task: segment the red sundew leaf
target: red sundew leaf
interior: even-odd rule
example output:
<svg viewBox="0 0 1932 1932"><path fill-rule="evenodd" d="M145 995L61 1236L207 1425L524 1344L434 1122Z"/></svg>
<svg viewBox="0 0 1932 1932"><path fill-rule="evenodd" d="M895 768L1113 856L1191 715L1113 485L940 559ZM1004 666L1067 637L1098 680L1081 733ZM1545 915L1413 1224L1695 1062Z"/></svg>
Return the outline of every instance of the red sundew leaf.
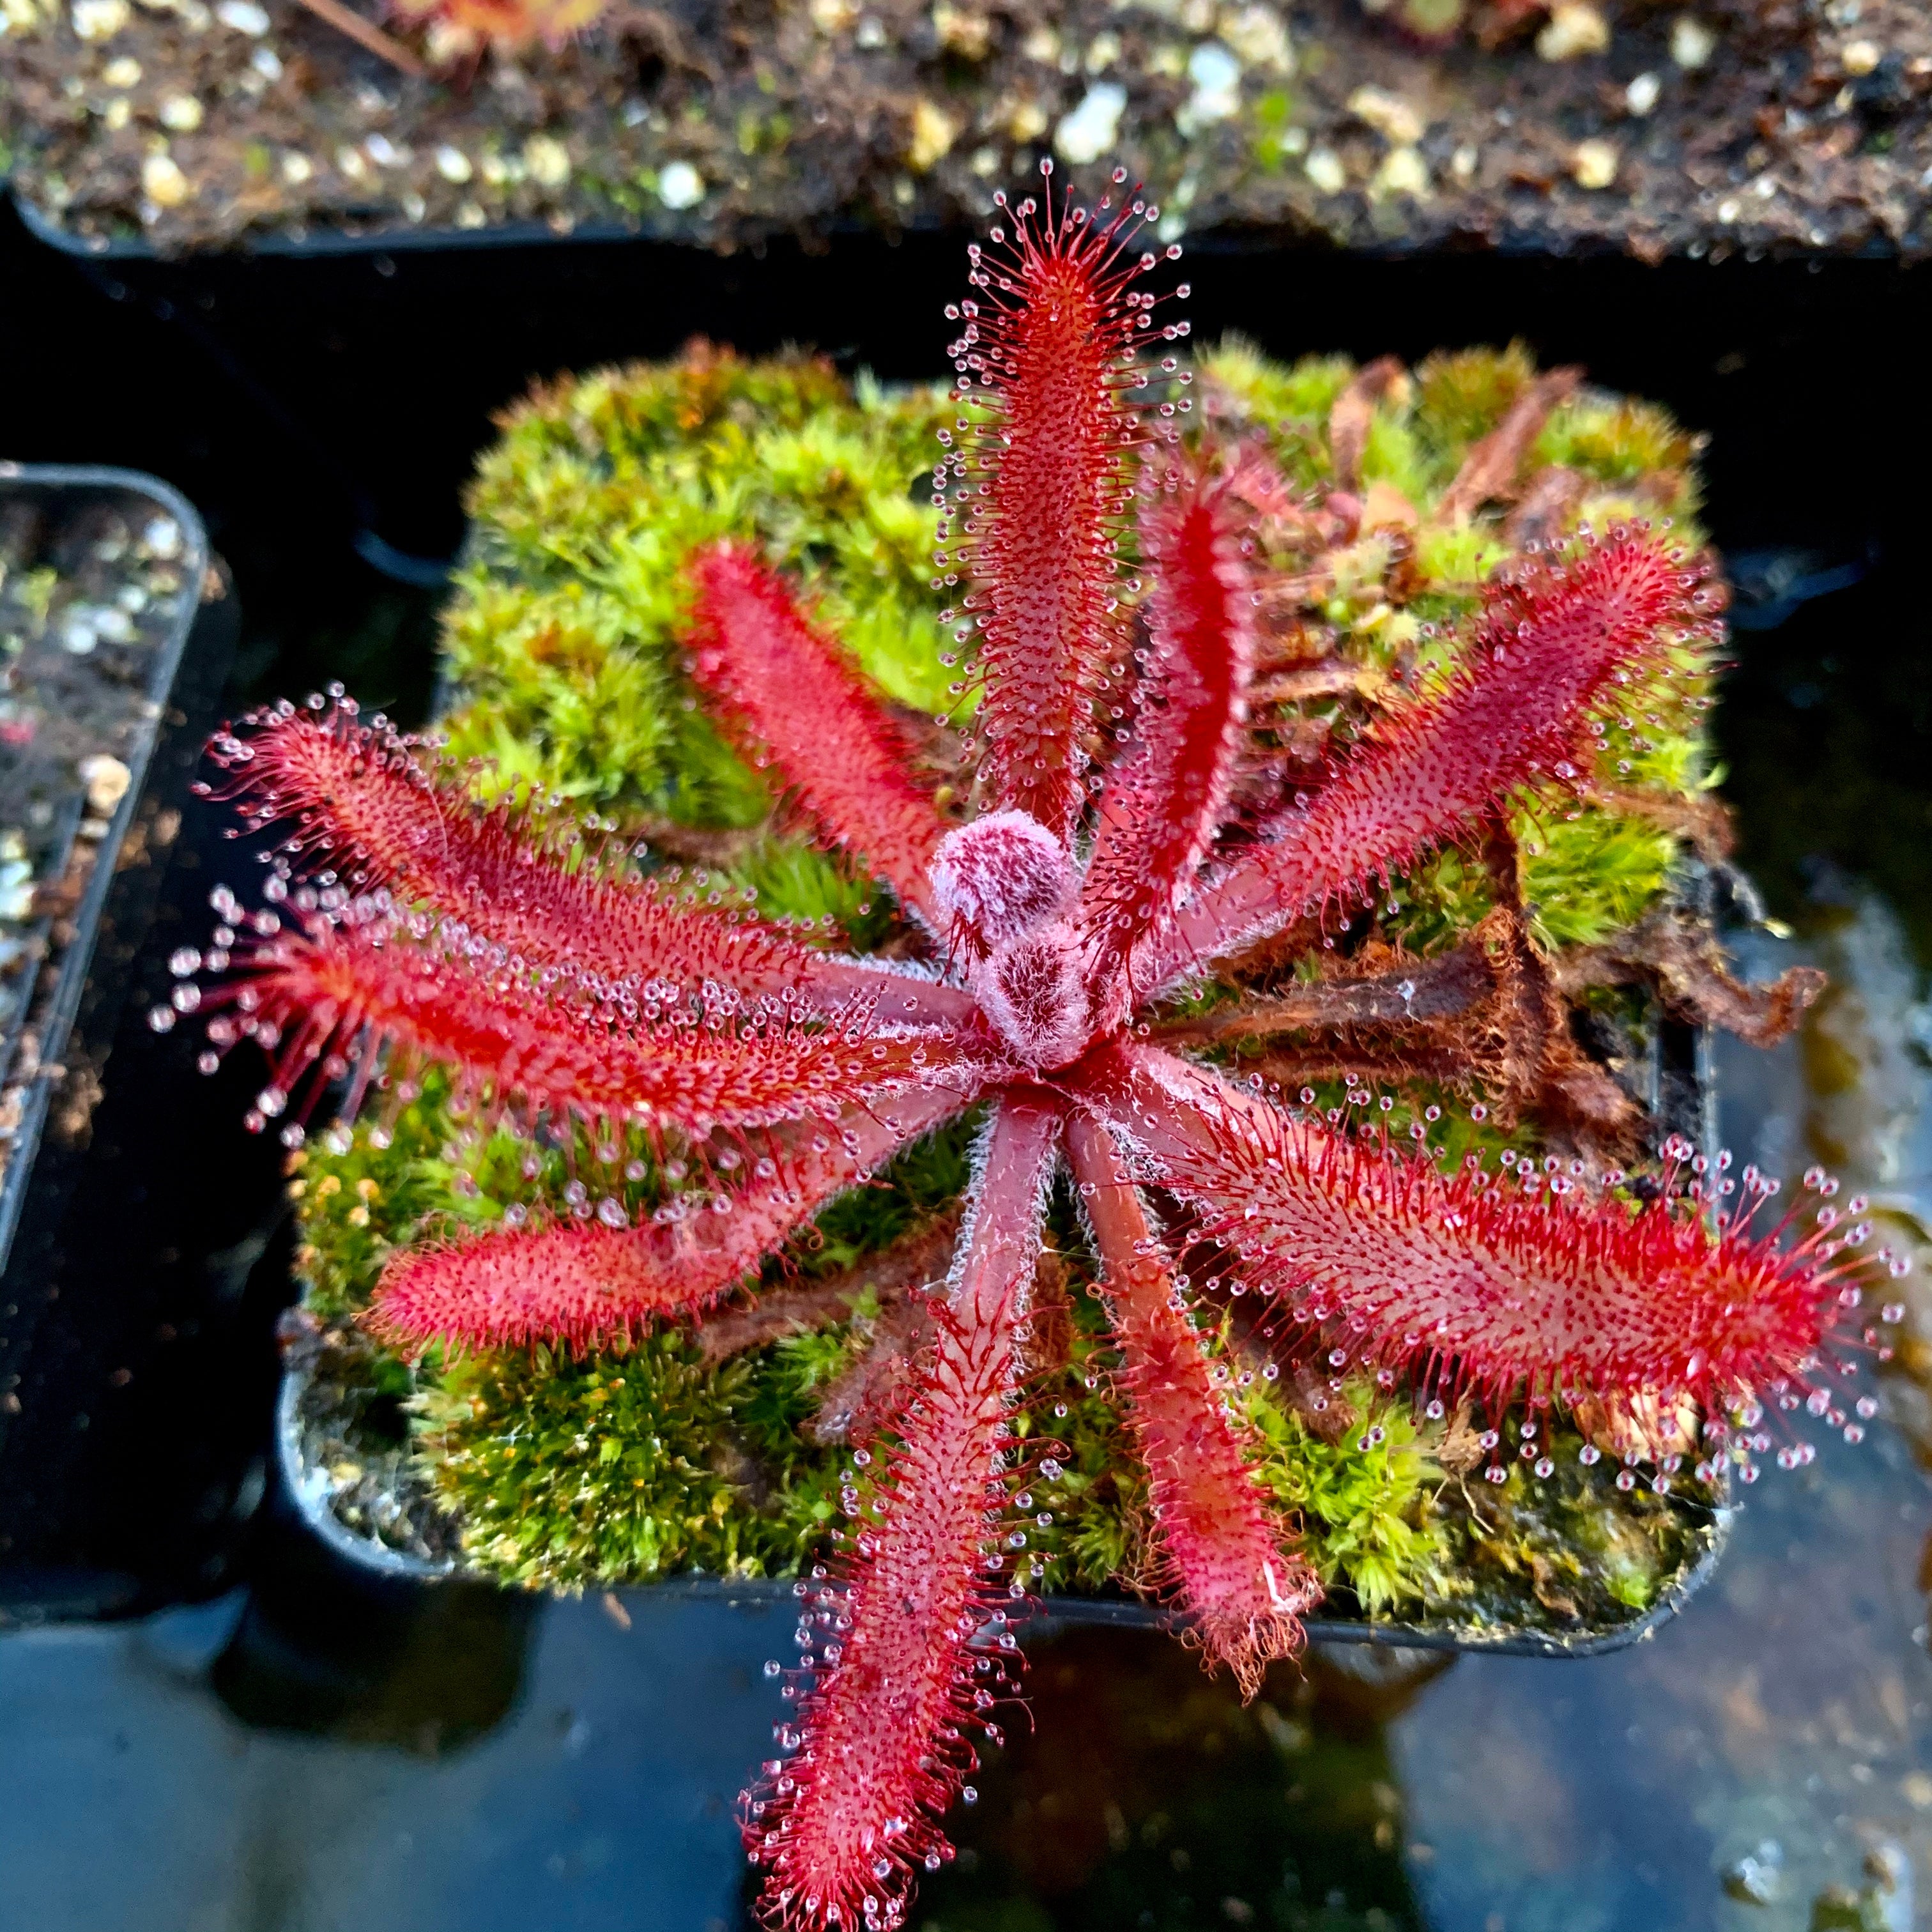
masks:
<svg viewBox="0 0 1932 1932"><path fill-rule="evenodd" d="M1102 973L1119 972L1142 937L1166 921L1184 892L1222 817L1241 736L1252 656L1252 608L1225 491L1196 482L1177 501L1160 500L1142 519L1142 551L1153 586L1148 604L1154 663L1132 725L1133 749L1108 772L1080 910L1090 948Z"/></svg>
<svg viewBox="0 0 1932 1932"><path fill-rule="evenodd" d="M1842 1270L1805 1240L1790 1246L1733 1219L1714 1230L1689 1201L1661 1198L1636 1210L1524 1163L1531 1186L1468 1167L1445 1178L1427 1159L1399 1155L1360 1136L1330 1132L1159 1049L1125 1047L1096 1060L1081 1096L1165 1186L1196 1207L1205 1233L1244 1256L1254 1285L1287 1298L1296 1317L1322 1325L1349 1359L1407 1371L1418 1389L1468 1387L1494 1404L1519 1393L1568 1400L1650 1392L1718 1414L1782 1382L1804 1386L1838 1334Z"/></svg>
<svg viewBox="0 0 1932 1932"><path fill-rule="evenodd" d="M962 394L993 413L990 424L968 432L958 464L964 482L956 506L965 542L950 560L944 524L938 561L970 568L973 586L962 607L976 623L984 696L976 721L983 790L992 807L1024 811L1063 838L1069 836L1086 794L1082 737L1111 664L1124 655L1130 635L1116 582L1115 545L1126 532L1126 454L1145 440L1119 392L1132 382L1138 306L1127 286L1151 257L1132 260L1123 253L1130 217L1090 225L1063 204L1036 217L1030 200L1016 210L1011 243L989 252L973 248L974 284L985 298L960 304L964 326L953 349Z"/></svg>
<svg viewBox="0 0 1932 1932"><path fill-rule="evenodd" d="M1299 1617L1321 1599L1322 1588L1258 1488L1251 1458L1187 1316L1176 1306L1174 1273L1150 1231L1144 1205L1105 1127L1080 1115L1068 1124L1068 1150L1083 1210L1102 1263L1111 1329L1123 1354L1122 1380L1139 1456L1150 1475L1150 1508L1168 1582L1209 1663L1228 1664L1246 1698L1256 1694L1268 1663L1298 1652L1304 1637Z"/></svg>
<svg viewBox="0 0 1932 1932"><path fill-rule="evenodd" d="M1016 1373L1015 1341L1040 1249L1042 1203L1060 1126L1052 1107L1009 1098L994 1117L968 1204L969 1222L945 1304L935 1307L937 1336L916 1366L916 1392L878 1492L883 1510L853 1523L837 1577L806 1605L823 1647L806 1660L809 1688L799 1715L796 1754L772 1760L742 1808L746 1846L766 1874L759 1912L774 1928L896 1924L915 1872L950 1855L935 1820L957 1796L975 1760L964 1730L986 1721L976 1694L1007 1690L1005 1648L973 1641L989 1619L1004 1627L992 1583L1000 1565L981 1552L1007 1508L1004 1408Z"/></svg>
<svg viewBox="0 0 1932 1932"><path fill-rule="evenodd" d="M910 1024L956 1024L970 1017L970 999L919 979L828 958L750 918L671 902L648 884L601 872L593 862L567 870L538 816L506 805L483 808L456 784L426 776L408 742L389 730L364 725L347 701L321 715L284 706L264 708L213 741L212 755L231 775L229 790L258 824L288 826L288 845L311 871L332 866L356 888L382 888L499 942L533 965L557 965L604 985L718 982L748 994L803 993L820 1010L863 997L879 1000L884 1019Z"/></svg>
<svg viewBox="0 0 1932 1932"><path fill-rule="evenodd" d="M1538 564L1484 587L1484 608L1460 666L1438 694L1403 709L1347 756L1305 808L1282 815L1276 840L1199 893L1135 961L1135 984L1150 989L1406 866L1430 846L1460 836L1515 790L1543 776L1567 782L1590 766L1585 727L1593 708L1612 692L1664 669L1670 645L1712 634L1715 598L1702 589L1710 566L1648 535L1622 533L1553 564Z"/></svg>
<svg viewBox="0 0 1932 1932"><path fill-rule="evenodd" d="M964 1103L992 1067L922 1034L878 1035L863 1008L818 1024L767 1007L670 1006L662 1014L562 992L542 992L512 967L430 940L414 940L380 921L336 927L317 920L305 935L288 934L259 950L244 986L252 1010L277 1024L286 1037L275 1078L282 1092L330 1047L369 1064L385 1048L400 1052L410 1064L446 1066L503 1104L520 1100L530 1114L547 1110L587 1121L628 1121L697 1133L772 1126L810 1114L822 1118L902 1088L945 1086Z"/></svg>
<svg viewBox="0 0 1932 1932"><path fill-rule="evenodd" d="M900 902L936 930L927 872L945 827L931 800L910 778L903 735L856 674L845 655L802 615L784 583L745 547L722 542L694 553L687 568L695 593L690 640L694 674L743 740L765 750L830 840L850 848L890 885Z"/></svg>
<svg viewBox="0 0 1932 1932"><path fill-rule="evenodd" d="M899 1148L931 1131L961 1108L958 1096L935 1092L901 1095L881 1114L850 1111L837 1121L773 1134L746 1185L730 1194L680 1197L688 1209L675 1219L628 1228L592 1221L530 1228L507 1226L458 1240L417 1242L392 1256L367 1321L386 1340L416 1348L436 1340L491 1348L550 1343L582 1350L628 1341L656 1318L693 1313L739 1282L830 1200L876 1172Z"/></svg>

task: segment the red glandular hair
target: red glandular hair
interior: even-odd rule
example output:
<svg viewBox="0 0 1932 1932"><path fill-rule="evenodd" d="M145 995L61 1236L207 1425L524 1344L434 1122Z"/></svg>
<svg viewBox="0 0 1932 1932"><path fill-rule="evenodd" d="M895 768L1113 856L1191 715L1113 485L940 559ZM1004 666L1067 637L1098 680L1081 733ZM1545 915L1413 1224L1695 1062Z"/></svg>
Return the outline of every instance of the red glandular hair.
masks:
<svg viewBox="0 0 1932 1932"><path fill-rule="evenodd" d="M1064 839L1086 799L1085 755L1081 746L1094 700L1124 656L1129 636L1115 568L1132 485L1125 459L1144 436L1121 392L1146 380L1135 367L1134 346L1143 329L1142 299L1130 285L1156 258L1126 252L1141 204L1100 220L1050 194L1043 214L1029 197L1012 212L1012 236L995 226L992 251L973 246L971 280L980 296L947 311L964 324L952 348L961 400L987 413L982 425L962 417L962 442L950 466L957 483L934 557L948 584L970 572L970 588L959 606L976 628L984 697L976 722L983 794L992 808L1023 810ZM948 514L961 518L963 539L950 551Z"/></svg>
<svg viewBox="0 0 1932 1932"><path fill-rule="evenodd" d="M1150 1513L1160 1570L1148 1580L1166 1588L1210 1662L1228 1664L1246 1696L1256 1694L1268 1663L1295 1654L1303 1641L1300 1616L1321 1598L1320 1586L1261 1492L1245 1434L1215 1384L1210 1363L1184 1306L1164 1245L1153 1234L1141 1198L1105 1129L1090 1119L1078 1117L1069 1124L1069 1150L1079 1199L1102 1264L1110 1328L1122 1353L1120 1376L1128 1416L1150 1480Z"/></svg>
<svg viewBox="0 0 1932 1932"><path fill-rule="evenodd" d="M830 842L850 846L929 927L934 924L928 873L944 827L929 797L908 778L908 750L902 734L858 680L847 658L799 611L785 586L744 547L722 543L696 554L688 571L694 590L690 660L694 675L761 764L806 776L791 781Z"/></svg>
<svg viewBox="0 0 1932 1932"><path fill-rule="evenodd" d="M1796 1242L1749 1226L1755 1177L1746 1182L1745 1212L1707 1219L1706 1190L1636 1208L1526 1160L1518 1178L1468 1166L1445 1177L1428 1160L1397 1156L1380 1136L1295 1118L1204 1069L1155 1050L1125 1048L1095 1074L1091 1090L1106 1120L1202 1217L1202 1232L1238 1252L1254 1281L1340 1347L1345 1359L1406 1372L1420 1390L1476 1394L1492 1412L1520 1393L1538 1400L1652 1393L1720 1414L1767 1386L1807 1385L1840 1330L1848 1264L1833 1257L1866 1238L1863 1227L1833 1237L1826 1226Z"/></svg>
<svg viewBox="0 0 1932 1932"><path fill-rule="evenodd" d="M1041 1204L1060 1126L1052 1106L1009 1100L995 1115L985 1144L955 1277L944 1304L935 1305L936 1340L918 1364L916 1394L869 1512L855 1507L838 1578L808 1602L801 1632L808 1642L807 1683L798 1725L778 1727L796 1753L770 1762L745 1808L746 1842L768 1873L762 1908L768 1922L780 1926L896 1927L914 1874L950 1855L935 1820L952 1804L975 1761L968 1732L986 1728L1018 1656L1004 1630L1010 1600L992 1588L1003 1566L998 1538L1006 1520L1011 1442L1004 1415L1015 1376L1015 1342L1039 1251Z"/></svg>
<svg viewBox="0 0 1932 1932"><path fill-rule="evenodd" d="M406 1064L454 1067L463 1097L477 1094L499 1108L518 1103L527 1123L545 1112L602 1130L634 1123L655 1130L674 1126L694 1134L770 1126L806 1115L834 1118L843 1108L910 1087L944 1088L968 1096L984 1082L970 1058L923 1034L877 1035L867 1009L801 1022L775 1003L746 1003L719 991L700 1004L629 995L592 1000L569 982L545 989L513 955L404 930L381 915L333 924L318 918L304 934L286 934L257 950L237 986L255 1015L274 1025L283 1042L265 1112L274 1112L310 1065L337 1056L366 1070L386 1052Z"/></svg>
<svg viewBox="0 0 1932 1932"><path fill-rule="evenodd" d="M1147 601L1151 661L1132 720L1130 746L1109 776L1102 796L1093 852L1082 891L1082 914L1095 966L1104 976L1119 973L1141 937L1165 922L1187 890L1224 814L1242 735L1252 654L1252 598L1240 561L1233 502L1222 488L1192 479L1172 496L1159 496L1142 519L1142 551L1152 586Z"/></svg>
<svg viewBox="0 0 1932 1932"><path fill-rule="evenodd" d="M1611 693L1624 696L1670 673L1672 650L1712 637L1719 597L1707 587L1710 566L1639 531L1616 530L1561 559L1530 560L1484 586L1483 610L1457 664L1438 691L1399 711L1348 754L1304 806L1282 815L1270 843L1198 894L1136 964L1136 984L1148 987L1304 914L1318 911L1408 866L1432 845L1461 836L1519 788L1537 781L1571 783L1590 769L1594 756L1588 728L1594 711Z"/></svg>

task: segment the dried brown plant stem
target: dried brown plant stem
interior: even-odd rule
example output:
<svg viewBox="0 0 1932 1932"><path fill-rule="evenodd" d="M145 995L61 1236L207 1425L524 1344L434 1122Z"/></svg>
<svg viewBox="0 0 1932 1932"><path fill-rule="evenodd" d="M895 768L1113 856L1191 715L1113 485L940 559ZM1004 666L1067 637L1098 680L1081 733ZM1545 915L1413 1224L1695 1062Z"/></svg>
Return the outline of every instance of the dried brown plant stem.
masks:
<svg viewBox="0 0 1932 1932"><path fill-rule="evenodd" d="M1407 373L1397 358L1384 356L1360 369L1337 398L1330 412L1329 428L1334 489L1352 494L1360 488L1361 461L1366 452L1375 406L1408 382Z"/></svg>
<svg viewBox="0 0 1932 1932"><path fill-rule="evenodd" d="M1598 782L1591 784L1588 794L1592 801L1607 811L1637 819L1689 842L1707 865L1718 866L1729 860L1736 849L1736 832L1729 811L1720 800L1707 795L1680 796Z"/></svg>
<svg viewBox="0 0 1932 1932"><path fill-rule="evenodd" d="M424 63L406 46L339 0L298 0L298 4L410 78L423 79L428 74Z"/></svg>
<svg viewBox="0 0 1932 1932"><path fill-rule="evenodd" d="M1197 1043L1267 1037L1292 1031L1397 1024L1466 1016L1493 998L1498 980L1480 939L1473 938L1432 958L1405 958L1386 970L1298 985L1277 996L1247 999L1222 1011L1156 1025L1155 1034L1168 1043Z"/></svg>
<svg viewBox="0 0 1932 1932"><path fill-rule="evenodd" d="M1330 697L1359 697L1372 704L1383 701L1389 682L1388 676L1379 667L1330 658L1284 673L1258 685L1251 694L1251 703L1257 707L1276 704L1310 702Z"/></svg>
<svg viewBox="0 0 1932 1932"><path fill-rule="evenodd" d="M1458 472L1434 510L1434 520L1442 525L1466 521L1485 501L1515 496L1516 479L1526 459L1555 407L1574 392L1582 379L1580 368L1561 367L1538 377L1516 399L1498 428L1472 447Z"/></svg>
<svg viewBox="0 0 1932 1932"><path fill-rule="evenodd" d="M870 1289L883 1310L904 1302L910 1289L943 1283L958 1230L959 1215L950 1210L850 1268L814 1282L766 1294L748 1307L727 1309L704 1324L697 1336L704 1364L712 1367L751 1348L763 1347L788 1335L809 1332L850 1319L854 1305Z"/></svg>
<svg viewBox="0 0 1932 1932"><path fill-rule="evenodd" d="M1701 1024L1718 1026L1755 1046L1773 1046L1792 1032L1825 988L1826 976L1814 968L1794 965L1766 985L1744 985L1730 973L1716 938L1681 908L1664 905L1653 910L1632 929L1599 945L1574 947L1558 956L1550 966L1552 981L1559 992L1569 995L1588 986L1620 984L1646 986L1668 1007Z"/></svg>
<svg viewBox="0 0 1932 1932"><path fill-rule="evenodd" d="M1504 524L1504 540L1512 550L1520 551L1532 544L1546 544L1559 538L1574 520L1588 488L1588 479L1578 471L1562 465L1551 464L1534 472L1523 485L1520 496Z"/></svg>
<svg viewBox="0 0 1932 1932"><path fill-rule="evenodd" d="M1500 965L1502 997L1500 1011L1506 1082L1498 1097L1498 1117L1508 1123L1528 1113L1540 1118L1553 1145L1569 1146L1593 1156L1628 1157L1636 1151L1642 1121L1634 1102L1611 1076L1582 1053L1570 1032L1568 1006L1552 981L1547 962L1531 937L1528 912L1522 896L1520 850L1507 820L1498 814L1485 828L1482 858L1490 877L1504 944Z"/></svg>

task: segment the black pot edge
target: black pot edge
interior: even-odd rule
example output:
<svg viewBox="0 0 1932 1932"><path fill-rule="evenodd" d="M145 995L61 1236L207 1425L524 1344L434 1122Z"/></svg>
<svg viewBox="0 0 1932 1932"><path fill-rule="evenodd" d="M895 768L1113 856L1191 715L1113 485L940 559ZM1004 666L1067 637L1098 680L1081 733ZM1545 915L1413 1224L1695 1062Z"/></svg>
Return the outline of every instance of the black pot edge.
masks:
<svg viewBox="0 0 1932 1932"><path fill-rule="evenodd" d="M778 242L808 241L823 246L861 240L892 244L908 236L965 236L970 224L915 221L892 230L845 217L808 233L787 228L729 239L616 220L586 220L561 231L541 220L518 220L477 228L400 226L356 232L329 227L298 239L283 232L244 238L230 247L166 252L143 238L90 238L76 234L33 202L21 187L9 184L8 196L22 225L35 239L70 258L85 262L183 266L211 260L336 260L522 248L632 244L716 255ZM1613 234L1566 239L1559 248L1552 238L1454 235L1426 240L1351 245L1318 229L1282 223L1189 231L1180 238L1190 254L1244 255L1292 250L1398 262L1468 254L1530 259L1624 258L1628 252ZM1874 238L1850 249L1822 250L1787 246L1766 248L1766 259L1906 262L1908 259L1897 247ZM1706 245L1732 240L1727 234L1704 237Z"/></svg>
<svg viewBox="0 0 1932 1932"><path fill-rule="evenodd" d="M1304 1626L1313 1646L1362 1646L1403 1651L1550 1658L1580 1658L1608 1654L1651 1637L1703 1587L1716 1567L1731 1531L1736 1510L1727 1506L1714 1511L1710 1535L1700 1557L1646 1612L1625 1624L1576 1634L1447 1628L1396 1622L1310 1617ZM306 1378L299 1370L285 1367L278 1393L275 1422L275 1456L280 1478L303 1525L335 1556L359 1568L395 1580L427 1584L463 1579L467 1575L452 1558L436 1562L397 1550L349 1528L333 1514L325 1484L302 1457L299 1406ZM662 1600L715 1603L724 1607L763 1610L791 1596L792 1579L728 1579L694 1574L610 1593ZM1032 1628L1106 1627L1138 1630L1167 1628L1170 1620L1158 1607L1132 1600L1049 1597L1040 1600Z"/></svg>
<svg viewBox="0 0 1932 1932"><path fill-rule="evenodd" d="M152 760L161 734L166 706L205 601L203 590L212 554L206 530L194 506L176 488L148 473L106 466L31 465L0 460L0 491L11 484L52 488L115 489L146 496L178 523L186 544L185 582L194 588L154 667L146 694L158 708L130 765L130 784L117 807L75 918L76 935L64 952L40 1042L40 1067L25 1106L4 1181L0 1181L0 1272L4 1268L28 1193L59 1064L66 1049L92 966L102 914L117 874L118 855L131 829L146 788Z"/></svg>

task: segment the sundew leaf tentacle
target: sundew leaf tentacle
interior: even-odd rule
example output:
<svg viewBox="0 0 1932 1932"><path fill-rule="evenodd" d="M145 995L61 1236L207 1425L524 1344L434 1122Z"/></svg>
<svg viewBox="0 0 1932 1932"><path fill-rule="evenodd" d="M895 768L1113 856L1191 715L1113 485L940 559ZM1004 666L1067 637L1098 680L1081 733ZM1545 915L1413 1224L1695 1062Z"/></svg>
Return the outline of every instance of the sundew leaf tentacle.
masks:
<svg viewBox="0 0 1932 1932"><path fill-rule="evenodd" d="M983 1728L1018 1658L1006 1628L1012 1609L995 1538L1007 1510L1006 1406L1017 1374L1015 1348L1039 1251L1044 1194L1060 1130L1058 1108L1044 1096L1007 1099L992 1118L968 1201L968 1220L932 1344L916 1365L916 1392L870 1510L857 1510L836 1574L805 1597L806 1691L796 1724L778 1726L782 1756L768 1762L743 1811L747 1849L767 1873L760 1911L773 1927L898 1926L914 1874L950 1855L936 1820L957 1796L975 1761L968 1731Z"/></svg>
<svg viewBox="0 0 1932 1932"><path fill-rule="evenodd" d="M823 1118L904 1089L943 1088L969 1101L998 1057L988 1040L980 1055L918 1033L880 1032L873 1009L857 1004L835 1016L799 1017L781 1002L746 1003L728 994L690 1002L652 988L588 993L570 980L548 985L518 959L434 930L422 934L380 914L334 923L320 917L254 948L232 995L260 1031L266 1024L278 1041L276 1066L261 1111L274 1115L314 1064L325 1062L324 1073L357 1071L359 1091L383 1055L399 1056L409 1066L444 1066L499 1107L517 1106L531 1119L542 1113L696 1133L766 1127L812 1114Z"/></svg>
<svg viewBox="0 0 1932 1932"><path fill-rule="evenodd" d="M1751 1226L1750 1210L1708 1217L1702 1187L1636 1206L1587 1188L1572 1174L1525 1160L1516 1176L1471 1165L1444 1176L1426 1156L1397 1154L1380 1136L1292 1114L1260 1095L1157 1048L1124 1046L1096 1060L1082 1096L1144 1162L1144 1172L1196 1208L1204 1232L1242 1256L1254 1286L1279 1296L1288 1313L1328 1336L1328 1363L1406 1372L1419 1392L1470 1390L1492 1406L1522 1394L1534 1401L1644 1394L1689 1400L1714 1417L1775 1390L1811 1386L1840 1336L1846 1265L1820 1232L1792 1242Z"/></svg>
<svg viewBox="0 0 1932 1932"><path fill-rule="evenodd" d="M992 808L1022 811L1066 838L1087 798L1085 734L1095 699L1125 652L1130 634L1117 580L1116 553L1129 528L1130 455L1147 437L1123 392L1146 380L1134 364L1145 312L1132 284L1156 258L1128 250L1141 212L1138 202L1097 218L1048 191L1043 211L1030 197L1008 210L1012 232L994 226L992 249L970 248L974 295L947 312L963 323L952 350L961 402L976 406L982 420L962 416L950 514L960 519L958 544L943 519L935 565L970 579L960 607L976 631L983 697L976 720L982 788Z"/></svg>
<svg viewBox="0 0 1932 1932"><path fill-rule="evenodd" d="M1273 826L1274 838L1198 892L1135 962L1136 985L1154 988L1303 916L1322 912L1406 867L1431 847L1462 836L1512 793L1538 780L1573 784L1588 766L1586 725L1605 694L1671 672L1670 651L1712 636L1719 595L1707 587L1711 566L1642 530L1620 530L1558 561L1530 560L1484 586L1484 608L1461 662L1434 694L1404 707L1341 760L1326 782Z"/></svg>
<svg viewBox="0 0 1932 1932"><path fill-rule="evenodd" d="M1080 908L1088 952L1102 981L1120 981L1120 998L1129 998L1126 966L1141 940L1167 922L1223 818L1244 723L1253 650L1251 598L1238 554L1232 503L1224 490L1197 479L1174 500L1159 496L1143 517L1142 552L1154 586L1148 601L1151 662L1132 722L1130 748L1107 775Z"/></svg>
<svg viewBox="0 0 1932 1932"><path fill-rule="evenodd" d="M820 954L740 910L691 904L632 874L622 842L587 843L580 824L554 819L535 798L482 805L451 772L425 770L424 747L376 722L363 723L353 700L340 698L324 706L265 706L215 737L210 753L226 776L220 788L256 829L276 828L284 854L311 874L326 874L358 890L386 890L406 907L422 907L508 949L535 967L554 967L604 985L668 983L687 988L713 982L746 994L796 994L820 1006L842 1005L859 996L886 998L885 1019L909 1024L952 1024L970 1016L970 1000L932 982Z"/></svg>
<svg viewBox="0 0 1932 1932"><path fill-rule="evenodd" d="M1080 1203L1102 1263L1110 1326L1123 1354L1121 1376L1138 1454L1149 1474L1150 1510L1166 1574L1187 1630L1210 1663L1228 1665L1246 1696L1255 1695L1268 1663L1296 1654L1303 1642L1300 1616L1321 1599L1321 1586L1271 1511L1258 1484L1252 1458L1182 1304L1172 1268L1150 1228L1144 1204L1106 1128L1089 1116L1077 1116L1068 1124L1069 1153Z"/></svg>
<svg viewBox="0 0 1932 1932"><path fill-rule="evenodd" d="M905 1094L880 1113L852 1110L836 1120L774 1133L743 1184L733 1192L676 1196L656 1218L639 1225L610 1226L595 1219L499 1228L465 1238L422 1240L398 1251L387 1265L368 1320L374 1333L415 1350L435 1341L490 1348L558 1343L579 1352L626 1341L656 1320L696 1312L757 1270L767 1256L832 1198L877 1172L899 1148L932 1130L960 1110L958 1096L928 1091Z"/></svg>
<svg viewBox="0 0 1932 1932"><path fill-rule="evenodd" d="M902 903L936 928L927 872L946 826L930 800L908 776L908 752L900 734L836 648L800 610L784 584L746 548L722 542L695 554L687 568L695 595L689 641L694 675L756 754L768 754L831 842L847 847L888 883Z"/></svg>

